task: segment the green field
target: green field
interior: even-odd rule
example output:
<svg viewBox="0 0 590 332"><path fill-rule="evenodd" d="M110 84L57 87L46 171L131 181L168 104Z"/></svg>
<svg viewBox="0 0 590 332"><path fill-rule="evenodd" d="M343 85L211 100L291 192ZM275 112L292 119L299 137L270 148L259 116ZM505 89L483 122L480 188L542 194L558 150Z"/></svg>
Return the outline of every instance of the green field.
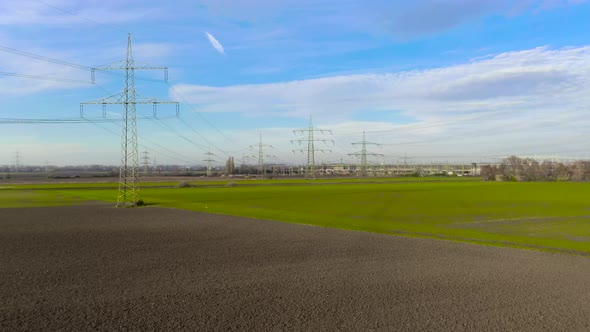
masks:
<svg viewBox="0 0 590 332"><path fill-rule="evenodd" d="M242 179L238 178L234 179L229 178L225 180L215 180L205 179L198 181L188 181L192 186L197 187L226 186L229 183L234 183L239 185L248 186L285 185L306 185L339 184L378 183L418 182L477 182L482 181L478 178L468 177L411 177L381 178L377 177L367 178L360 178L353 177L349 178L338 178L304 179L299 178L291 179L277 179L273 180L265 179ZM73 183L49 183L17 184L19 185L10 184L2 185L0 181L0 188L9 189L69 189L73 188L77 189L92 188L117 188L118 182ZM178 185L179 181L139 181L139 187L174 187Z"/></svg>
<svg viewBox="0 0 590 332"><path fill-rule="evenodd" d="M225 187L226 181L193 183L193 188L169 188L175 183L153 184L140 189L145 203L161 206L322 226L409 236L431 237L496 245L523 247L554 251L566 251L590 255L590 183L499 183L468 180L449 181L450 178L402 178L402 180L380 179L346 181L298 180L235 181L236 186ZM72 184L61 190L58 185L18 185L4 186L0 190L0 207L59 205L78 204L87 200L114 201L116 194L112 189L113 185L102 184L91 190L92 184Z"/></svg>

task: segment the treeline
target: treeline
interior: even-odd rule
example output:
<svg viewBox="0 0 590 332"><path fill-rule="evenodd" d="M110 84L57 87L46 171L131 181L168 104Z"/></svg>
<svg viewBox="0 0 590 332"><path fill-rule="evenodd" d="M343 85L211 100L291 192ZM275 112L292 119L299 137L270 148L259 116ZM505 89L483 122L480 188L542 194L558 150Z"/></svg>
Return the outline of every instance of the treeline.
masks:
<svg viewBox="0 0 590 332"><path fill-rule="evenodd" d="M499 165L490 165L482 166L480 174L485 181L521 181L525 182L538 181L590 181L590 161L585 161L581 160L571 163L566 164L547 160L540 162L534 159L513 156L508 158L503 159Z"/></svg>

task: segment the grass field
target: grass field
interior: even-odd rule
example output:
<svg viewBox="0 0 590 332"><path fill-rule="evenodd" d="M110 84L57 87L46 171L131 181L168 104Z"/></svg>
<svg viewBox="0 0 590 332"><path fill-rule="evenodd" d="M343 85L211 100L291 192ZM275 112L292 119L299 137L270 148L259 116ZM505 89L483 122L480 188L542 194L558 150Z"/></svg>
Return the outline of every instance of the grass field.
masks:
<svg viewBox="0 0 590 332"><path fill-rule="evenodd" d="M350 181L271 180L255 182L246 180L236 181L235 187L224 187L227 181L198 183L192 188L159 188L163 183L148 185L140 191L146 203L161 206L322 226L410 236L425 236L495 245L503 245L590 254L590 183L492 183L469 180L449 181L444 178L422 179L402 178L402 180L376 179L354 183ZM64 190L58 185L13 185L0 188L0 207L59 205L77 204L87 200L113 201L116 193L108 189L113 185L102 184L90 190L88 184L70 184ZM174 183L164 183L169 187Z"/></svg>
<svg viewBox="0 0 590 332"><path fill-rule="evenodd" d="M285 185L310 185L358 183L388 183L411 182L479 182L480 178L466 177L411 177L381 178L377 177L371 178L354 178L337 178L303 179L299 178L293 179L252 179L230 178L223 180L215 180L205 179L198 181L188 181L192 186L197 187L226 186L229 183L233 183L246 186ZM113 188L117 188L118 182L61 183L57 182L55 183L9 184L2 185L0 182L0 188L9 189L68 189L103 188L108 189ZM140 187L175 187L180 182L176 181L142 181L138 183Z"/></svg>

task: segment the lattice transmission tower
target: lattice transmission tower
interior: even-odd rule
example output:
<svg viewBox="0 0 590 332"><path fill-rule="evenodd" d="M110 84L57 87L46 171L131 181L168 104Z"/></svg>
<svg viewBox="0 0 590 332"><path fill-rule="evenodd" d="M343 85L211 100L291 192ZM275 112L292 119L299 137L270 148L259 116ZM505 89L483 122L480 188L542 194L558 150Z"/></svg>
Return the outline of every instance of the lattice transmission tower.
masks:
<svg viewBox="0 0 590 332"><path fill-rule="evenodd" d="M271 145L267 145L263 144L262 138L262 134L260 132L259 144L257 145L251 145L250 148L253 149L257 148L259 150L258 151L257 155L251 157L258 160L258 171L262 178L264 178L266 170L265 167L265 162L264 164L265 159L272 159L276 158L276 156L267 154L264 153L264 148L273 148L273 146Z"/></svg>
<svg viewBox="0 0 590 332"><path fill-rule="evenodd" d="M211 158L216 155L210 151L210 146L208 152L205 153L207 159L202 160L207 162L206 176L208 177L211 176L212 170L212 163L217 161Z"/></svg>
<svg viewBox="0 0 590 332"><path fill-rule="evenodd" d="M364 177L367 176L367 156L383 156L383 154L368 152L367 149L367 145L372 145L381 146L381 144L366 141L365 133L363 130L363 137L362 141L358 142L350 143L354 146L361 146L361 151L349 154L349 156L360 157L360 175Z"/></svg>
<svg viewBox="0 0 590 332"><path fill-rule="evenodd" d="M149 172L149 159L150 161L149 153L146 149L143 153L143 158L142 156L144 171L144 176L148 176Z"/></svg>
<svg viewBox="0 0 590 332"><path fill-rule="evenodd" d="M329 130L321 129L313 127L312 117L310 115L309 126L310 127L302 129L292 131L296 135L301 135L304 137L292 140L291 139L291 143L296 143L300 145L307 143L307 149L304 148L300 149L293 150L293 152L300 152L305 153L307 150L307 165L305 173L306 177L315 177L316 173L315 156L315 152L320 152L324 153L333 151L326 149L320 149L316 148L316 142L321 142L319 143L326 144L330 143L334 144L334 140L321 138L317 138L314 134L318 133L321 135L330 135L333 133Z"/></svg>
<svg viewBox="0 0 590 332"><path fill-rule="evenodd" d="M95 71L113 71L120 70L124 71L125 83L122 93L117 94L94 101L80 103L80 115L84 118L84 105L92 104L97 105L102 105L104 118L106 115L106 106L110 104L115 104L122 105L121 154L118 195L117 200L117 207L132 207L137 206L140 199L138 184L139 173L136 105L141 104L149 104L153 105L153 109L154 117L156 117L156 106L159 104L175 104L177 116L180 103L171 101L162 101L155 98L141 98L137 93L135 87L135 71L140 70L164 70L164 80L167 81L168 71L168 67L157 67L141 64L136 64L133 57L131 37L129 33L125 60L103 67L92 68L91 73L92 82L95 82Z"/></svg>
<svg viewBox="0 0 590 332"><path fill-rule="evenodd" d="M18 151L16 152L15 153L15 172L18 173L19 171L20 166L22 161L22 157L19 151Z"/></svg>

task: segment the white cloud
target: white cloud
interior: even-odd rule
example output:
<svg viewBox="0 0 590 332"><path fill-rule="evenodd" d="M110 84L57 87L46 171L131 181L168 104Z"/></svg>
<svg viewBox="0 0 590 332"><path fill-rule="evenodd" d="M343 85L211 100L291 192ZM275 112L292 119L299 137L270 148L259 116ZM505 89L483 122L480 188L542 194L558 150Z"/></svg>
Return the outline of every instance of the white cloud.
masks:
<svg viewBox="0 0 590 332"><path fill-rule="evenodd" d="M555 50L544 48L505 53L486 59L475 60L470 63L435 69L397 73L345 75L305 80L265 84L218 87L179 84L174 88L206 112L235 112L301 116L311 114L335 116L341 114L396 110L402 110L420 117L439 116L443 113L485 111L510 108L526 109L540 105L554 105L557 101L561 104L573 101L562 97L582 96L587 88L585 84L590 79L590 46Z"/></svg>
<svg viewBox="0 0 590 332"><path fill-rule="evenodd" d="M219 41L212 35L209 32L205 32L205 34L207 38L213 47L221 54L225 54L224 48L223 47Z"/></svg>
<svg viewBox="0 0 590 332"><path fill-rule="evenodd" d="M589 124L584 106L588 105L590 94L590 47L553 49L545 47L500 54L458 65L427 70L382 74L345 75L314 79L275 83L218 87L179 84L169 92L197 105L200 112L238 112L245 116L273 116L306 118L312 113L319 124L326 124L342 139L350 141L363 130L379 132L370 135L385 143L395 142L423 153L434 153L452 150L451 146L465 140L469 143L460 147L461 153L476 153L483 146L487 151L524 152L513 150L521 148L526 151L571 149L584 143L578 139L568 142L569 138L580 135L580 128ZM412 124L366 120L378 112L382 114L393 111L400 112L416 121ZM272 138L276 141L284 138L287 128L282 128L282 134Z"/></svg>

